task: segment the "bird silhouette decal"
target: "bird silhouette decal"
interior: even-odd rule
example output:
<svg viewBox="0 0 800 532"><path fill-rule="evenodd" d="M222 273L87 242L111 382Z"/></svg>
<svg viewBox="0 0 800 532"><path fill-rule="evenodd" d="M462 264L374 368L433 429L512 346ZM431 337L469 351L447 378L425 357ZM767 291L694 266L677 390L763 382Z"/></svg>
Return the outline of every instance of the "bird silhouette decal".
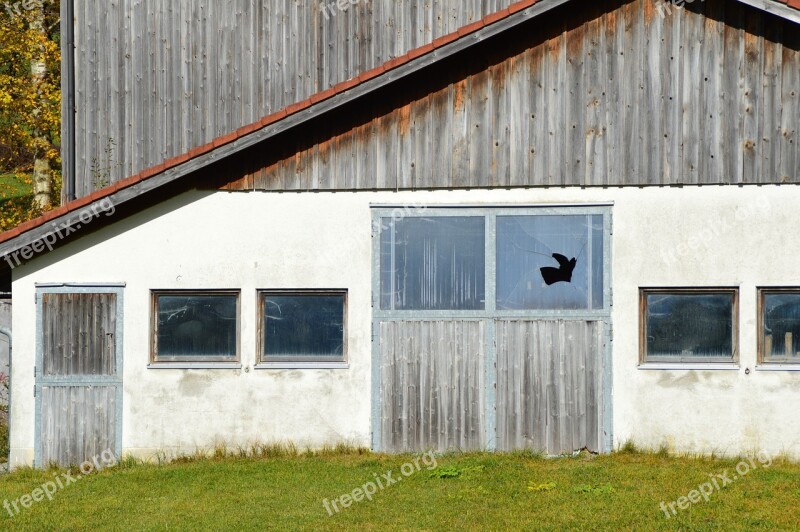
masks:
<svg viewBox="0 0 800 532"><path fill-rule="evenodd" d="M573 272L576 266L577 258L568 259L563 255L557 253L553 253L552 256L559 264L559 268L551 267L544 267L540 268L543 279L548 286L552 285L559 282L571 282Z"/></svg>

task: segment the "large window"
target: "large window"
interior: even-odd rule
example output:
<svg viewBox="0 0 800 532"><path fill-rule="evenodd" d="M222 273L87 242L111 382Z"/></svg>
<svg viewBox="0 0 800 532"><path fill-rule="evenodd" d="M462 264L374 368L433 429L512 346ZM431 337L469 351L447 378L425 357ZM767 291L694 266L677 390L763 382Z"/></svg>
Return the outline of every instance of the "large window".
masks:
<svg viewBox="0 0 800 532"><path fill-rule="evenodd" d="M800 364L800 288L761 288L759 292L759 362L767 364L773 363L794 364Z"/></svg>
<svg viewBox="0 0 800 532"><path fill-rule="evenodd" d="M345 362L346 342L346 292L341 290L323 291L313 290L295 291L263 291L259 293L260 319L260 362Z"/></svg>
<svg viewBox="0 0 800 532"><path fill-rule="evenodd" d="M152 296L153 300L153 335L151 361L156 362L228 362L237 361L239 357L238 340L239 291L154 291Z"/></svg>
<svg viewBox="0 0 800 532"><path fill-rule="evenodd" d="M738 310L736 289L699 289L641 289L640 294L641 316L641 358L643 362L694 363L729 363L737 360L737 335Z"/></svg>
<svg viewBox="0 0 800 532"><path fill-rule="evenodd" d="M463 209L456 217L453 209L429 209L424 216L380 217L380 309L384 311L444 311L551 312L591 313L606 309L606 210L601 208Z"/></svg>

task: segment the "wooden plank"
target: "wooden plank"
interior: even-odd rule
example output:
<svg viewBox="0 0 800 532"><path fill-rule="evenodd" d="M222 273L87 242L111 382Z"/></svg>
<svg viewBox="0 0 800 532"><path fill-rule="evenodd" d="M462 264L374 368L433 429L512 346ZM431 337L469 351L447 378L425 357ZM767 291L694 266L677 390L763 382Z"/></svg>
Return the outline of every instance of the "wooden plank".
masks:
<svg viewBox="0 0 800 532"><path fill-rule="evenodd" d="M776 139L780 146L780 163L777 176L782 181L796 183L800 180L799 172L800 168L800 135L797 130L800 125L800 36L797 31L792 32L784 31L785 41L782 49L781 70L781 101L780 105L782 112L780 126L780 133Z"/></svg>
<svg viewBox="0 0 800 532"><path fill-rule="evenodd" d="M764 29L765 33L764 45L761 52L762 64L760 91L763 104L760 109L759 120L760 141L758 145L761 162L761 172L758 183L780 182L779 170L780 166L780 125L782 121L782 109L779 104L781 100L782 80L780 73L782 54L782 25L767 24Z"/></svg>
<svg viewBox="0 0 800 532"><path fill-rule="evenodd" d="M452 124L454 108L451 104L455 89L452 85L447 88L439 91L433 95L430 109L431 119L431 145L430 158L417 162L424 168L430 168L429 173L425 174L428 179L415 184L418 188L425 187L435 188L440 187L446 187L451 181L452 170L451 166L454 161L451 129L447 125Z"/></svg>
<svg viewBox="0 0 800 532"><path fill-rule="evenodd" d="M490 185L491 160L492 148L492 131L493 115L490 98L491 92L491 77L488 70L484 70L471 78L468 108L468 121L469 127L466 133L466 145L469 152L469 167L467 179L468 185L474 187L486 187Z"/></svg>
<svg viewBox="0 0 800 532"><path fill-rule="evenodd" d="M642 151L648 148L643 144L642 131L643 119L641 109L644 102L644 66L642 49L644 45L643 18L640 1L628 5L622 16L624 21L624 53L625 57L623 75L624 84L620 102L624 107L623 137L624 169L625 183L637 182L642 184L647 182L641 166L642 156Z"/></svg>
<svg viewBox="0 0 800 532"><path fill-rule="evenodd" d="M643 72L643 90L641 102L643 108L652 110L641 124L643 133L640 165L642 173L641 182L652 185L663 184L664 176L663 162L665 157L665 148L668 143L665 134L663 120L665 115L664 108L664 101L668 96L669 75L665 76L664 67L670 64L666 59L665 54L670 54L665 41L664 20L656 13L656 3L645 1L642 5L644 53L642 58Z"/></svg>
<svg viewBox="0 0 800 532"><path fill-rule="evenodd" d="M514 186L529 182L529 127L531 112L530 94L532 88L530 84L529 53L524 53L509 60L509 78L505 85L504 109L499 105L496 109L496 113L503 112L508 114L508 131L503 142L507 143L508 170L507 175L502 178L505 186Z"/></svg>
<svg viewBox="0 0 800 532"><path fill-rule="evenodd" d="M744 68L745 41L744 36L744 13L741 5L731 4L726 7L725 17L726 23L723 29L724 35L723 82L724 108L719 118L725 121L723 129L722 149L724 169L723 181L734 183L743 183L744 153L744 118L745 114L744 87L745 83Z"/></svg>
<svg viewBox="0 0 800 532"><path fill-rule="evenodd" d="M541 177L540 183L546 185L556 185L561 182L564 164L564 137L566 133L563 121L564 95L563 66L566 60L566 52L563 45L563 33L547 42L543 67L544 73L544 84L546 98L544 105L547 137L543 146L545 157L545 172Z"/></svg>
<svg viewBox="0 0 800 532"><path fill-rule="evenodd" d="M453 98L451 103L452 107L451 139L452 155L450 182L459 187L467 187L470 183L470 156L469 145L471 133L470 121L469 117L472 80L468 78L454 84Z"/></svg>
<svg viewBox="0 0 800 532"><path fill-rule="evenodd" d="M759 119L763 105L761 93L761 66L763 45L762 26L761 18L747 17L745 21L744 39L745 43L743 72L744 78L743 98L742 98L744 110L743 119L743 135L742 148L743 152L742 173L744 183L758 183L762 174L760 153L761 141L761 135L759 131Z"/></svg>
<svg viewBox="0 0 800 532"><path fill-rule="evenodd" d="M508 85L511 75L508 69L513 68L513 59L499 64L490 68L489 77L491 84L488 93L488 97L491 101L491 105L486 106L492 113L492 119L490 125L490 138L491 157L490 166L488 171L489 185L494 187L510 185L511 179L510 173L511 141L511 125L515 119L526 116L527 110L523 108L512 108L510 102L513 88Z"/></svg>
<svg viewBox="0 0 800 532"><path fill-rule="evenodd" d="M724 145L723 124L726 119L723 115L728 114L727 120L730 120L730 105L726 114L723 90L724 32L724 3L713 1L705 4L704 35L701 51L703 68L698 75L702 81L700 114L701 118L701 141L699 178L701 183L715 184L723 181L724 169L724 160L727 149Z"/></svg>
<svg viewBox="0 0 800 532"><path fill-rule="evenodd" d="M682 127L683 165L682 171L683 183L688 184L699 184L701 133L701 113L697 112L701 105L701 56L704 22L703 16L684 9L679 12L683 19L683 34L681 38L684 46L682 81L683 85L682 104Z"/></svg>
<svg viewBox="0 0 800 532"><path fill-rule="evenodd" d="M625 44L623 31L624 25L621 9L606 15L606 25L609 29L609 34L606 40L606 56L608 60L608 84L606 88L606 97L609 103L606 107L606 117L608 141L608 148L606 154L607 184L622 184L626 183L625 167L622 163L620 155L624 141L623 129L625 125L625 107L619 103L625 81Z"/></svg>
<svg viewBox="0 0 800 532"><path fill-rule="evenodd" d="M605 22L598 14L597 18L588 22L586 28L584 54L585 58L584 79L583 83L586 93L586 120L584 136L583 158L585 162L583 184L588 185L602 185L606 178L606 133L607 129L606 114L607 100L605 88L609 82L606 67L605 33L602 29L601 23Z"/></svg>
<svg viewBox="0 0 800 532"><path fill-rule="evenodd" d="M570 31L564 33L563 48L561 54L564 84L563 96L564 100L561 106L563 110L563 121L565 132L562 159L564 165L562 177L559 184L568 185L581 185L585 184L586 162L585 158L586 130L586 106L588 99L585 94L584 79L586 42L585 26L580 25Z"/></svg>
<svg viewBox="0 0 800 532"><path fill-rule="evenodd" d="M548 75L550 71L546 66L550 58L550 44L547 42L524 55L526 65L523 74L527 71L530 75L522 78L520 83L527 84L530 88L528 95L529 116L528 127L528 143L525 147L528 153L527 173L522 175L514 184L522 185L532 183L545 183L548 175L548 147L551 141L547 111L547 103L549 99L549 93L552 89Z"/></svg>
<svg viewBox="0 0 800 532"><path fill-rule="evenodd" d="M413 170L412 166L414 157L415 146L414 137L414 127L412 121L412 104L403 106L399 111L397 138L398 155L396 163L397 179L397 187L404 189L412 189L414 184L413 177Z"/></svg>
<svg viewBox="0 0 800 532"><path fill-rule="evenodd" d="M437 125L431 123L431 98L426 98L415 102L412 106L412 119L410 137L413 141L412 157L409 163L409 170L412 189L425 188L431 181L430 171L431 166L424 163L434 160L434 155L430 152L431 141L435 136Z"/></svg>

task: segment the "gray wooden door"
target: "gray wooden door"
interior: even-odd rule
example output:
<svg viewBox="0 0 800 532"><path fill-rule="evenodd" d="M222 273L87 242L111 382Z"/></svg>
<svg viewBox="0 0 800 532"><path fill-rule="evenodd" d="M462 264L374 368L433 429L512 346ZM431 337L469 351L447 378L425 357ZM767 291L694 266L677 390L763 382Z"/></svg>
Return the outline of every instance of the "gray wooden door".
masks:
<svg viewBox="0 0 800 532"><path fill-rule="evenodd" d="M606 345L605 323L598 321L568 320L499 320L496 324L497 379L497 446L498 450L534 449L553 454L567 453L586 448L593 452L603 451L604 377L603 362Z"/></svg>
<svg viewBox="0 0 800 532"><path fill-rule="evenodd" d="M78 465L109 450L118 457L120 436L121 358L118 351L118 294L95 292L41 292L37 295L39 335L39 349L36 372L37 430L36 463L42 467L54 463L61 465Z"/></svg>
<svg viewBox="0 0 800 532"><path fill-rule="evenodd" d="M482 321L436 320L432 321L406 320L380 323L381 367L381 387L380 408L383 451L398 452L432 449L439 450L477 450L485 447L484 428L484 329Z"/></svg>

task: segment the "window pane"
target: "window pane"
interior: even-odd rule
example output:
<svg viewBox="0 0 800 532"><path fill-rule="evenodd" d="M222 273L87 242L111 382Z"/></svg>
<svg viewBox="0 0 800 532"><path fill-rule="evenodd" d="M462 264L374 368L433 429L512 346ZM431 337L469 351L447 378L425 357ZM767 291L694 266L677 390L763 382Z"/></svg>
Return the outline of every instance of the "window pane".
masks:
<svg viewBox="0 0 800 532"><path fill-rule="evenodd" d="M157 355L158 359L179 357L198 358L218 358L222 357L235 358L237 354L237 295L172 295L157 295Z"/></svg>
<svg viewBox="0 0 800 532"><path fill-rule="evenodd" d="M603 215L533 215L528 216L502 216L497 218L497 310L603 309Z"/></svg>
<svg viewBox="0 0 800 532"><path fill-rule="evenodd" d="M647 313L646 334L647 356L652 357L723 357L729 359L733 356L733 328L732 323L734 295L726 293L714 294L677 294L651 293L646 296Z"/></svg>
<svg viewBox="0 0 800 532"><path fill-rule="evenodd" d="M481 310L485 305L485 217L436 217L432 218L407 218L400 220L383 219L383 230L381 234L381 305L383 309L410 310Z"/></svg>
<svg viewBox="0 0 800 532"><path fill-rule="evenodd" d="M342 359L344 355L344 314L345 298L344 294L264 294L262 311L265 321L264 326L263 349L265 357L331 357L335 359Z"/></svg>
<svg viewBox="0 0 800 532"><path fill-rule="evenodd" d="M800 362L799 354L800 348L800 292L796 293L764 293L763 319L764 329L763 334L764 358L775 361Z"/></svg>

